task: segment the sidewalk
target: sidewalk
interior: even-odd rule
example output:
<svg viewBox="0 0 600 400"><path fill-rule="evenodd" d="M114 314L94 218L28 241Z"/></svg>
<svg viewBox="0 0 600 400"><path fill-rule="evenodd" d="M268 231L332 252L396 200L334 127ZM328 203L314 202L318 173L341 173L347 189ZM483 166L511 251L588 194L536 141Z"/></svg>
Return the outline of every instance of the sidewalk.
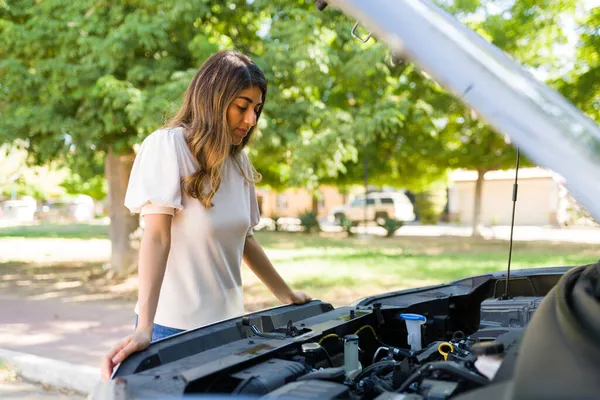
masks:
<svg viewBox="0 0 600 400"><path fill-rule="evenodd" d="M68 400L85 399L86 397L79 393L67 390L54 389L54 388L39 384L34 384L17 377L10 377L7 379L0 376L0 398L4 399L35 400Z"/></svg>
<svg viewBox="0 0 600 400"><path fill-rule="evenodd" d="M12 296L0 295L0 348L94 367L98 367L102 355L112 347L115 343L133 330L135 321L133 306L113 303L72 303L53 299L31 300Z"/></svg>
<svg viewBox="0 0 600 400"><path fill-rule="evenodd" d="M105 302L75 303L53 299L35 300L0 294L0 361L17 367L20 375L29 380L40 382L57 387L62 387L83 392L91 390L100 377L99 367L101 358L116 342L132 331L134 322L133 305L127 305Z"/></svg>

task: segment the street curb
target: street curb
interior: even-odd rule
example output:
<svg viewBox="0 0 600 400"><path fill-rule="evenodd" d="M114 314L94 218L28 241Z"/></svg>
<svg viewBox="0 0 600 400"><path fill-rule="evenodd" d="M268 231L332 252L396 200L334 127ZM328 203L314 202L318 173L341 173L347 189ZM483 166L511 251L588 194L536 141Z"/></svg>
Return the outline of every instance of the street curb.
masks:
<svg viewBox="0 0 600 400"><path fill-rule="evenodd" d="M81 393L87 395L92 392L94 388L100 380L100 369L91 367L86 365L74 364L63 361L42 357L26 353L17 352L10 350L0 349L0 361L10 367L14 368L19 376L27 380L37 383L45 384L58 389L65 389Z"/></svg>

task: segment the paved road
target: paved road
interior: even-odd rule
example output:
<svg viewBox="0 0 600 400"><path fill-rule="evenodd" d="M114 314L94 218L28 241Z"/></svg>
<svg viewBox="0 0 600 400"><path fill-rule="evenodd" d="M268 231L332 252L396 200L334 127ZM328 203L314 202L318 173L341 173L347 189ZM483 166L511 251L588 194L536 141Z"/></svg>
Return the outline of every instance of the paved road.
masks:
<svg viewBox="0 0 600 400"><path fill-rule="evenodd" d="M514 226L513 237L515 241L550 241L565 242L588 243L600 243L600 228L596 227L556 228L529 226ZM397 233L398 236L471 236L471 228L459 226L430 226L408 225L401 228ZM510 238L510 226L498 226L496 227L484 227L482 230L483 237L507 240Z"/></svg>
<svg viewBox="0 0 600 400"><path fill-rule="evenodd" d="M514 226L513 239L516 241L550 241L584 243L596 243L600 244L600 227L576 227L560 228L529 226ZM470 236L472 231L470 227L447 225L429 225L407 224L396 232L396 236L417 237L428 237L445 236L466 237ZM486 227L482 228L482 235L484 238L506 240L510 239L510 226L498 226L494 227ZM373 224L365 229L362 225L356 228L357 233L362 233L366 232L373 235L382 235L386 233L384 229ZM320 222L323 230L332 232L339 231L341 228L324 220Z"/></svg>
<svg viewBox="0 0 600 400"><path fill-rule="evenodd" d="M120 339L132 331L134 322L133 305L127 305L111 303L72 303L55 299L33 300L20 298L16 296L0 295L0 347L6 349L74 363L98 367L101 356Z"/></svg>

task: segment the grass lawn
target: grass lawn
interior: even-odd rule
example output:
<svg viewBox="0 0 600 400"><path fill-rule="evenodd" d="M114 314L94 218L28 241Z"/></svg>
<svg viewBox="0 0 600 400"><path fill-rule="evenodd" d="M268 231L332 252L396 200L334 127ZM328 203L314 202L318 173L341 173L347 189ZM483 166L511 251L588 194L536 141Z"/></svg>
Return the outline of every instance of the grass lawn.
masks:
<svg viewBox="0 0 600 400"><path fill-rule="evenodd" d="M442 283L489 272L505 270L507 265L508 245L507 241L451 237L399 237L389 238L373 237L365 239L340 237L322 237L288 233L260 233L257 237L282 275L295 289L306 291L312 295L336 303L341 304L366 296L387 291ZM513 246L512 269L580 265L595 262L600 258L600 249L597 245L569 243L535 242L515 242ZM246 292L251 302L253 294L262 299L268 294L259 282L249 274L245 274Z"/></svg>
<svg viewBox="0 0 600 400"><path fill-rule="evenodd" d="M41 223L39 224L19 226L0 227L0 238L66 238L89 239L103 239L108 238L108 225L102 224L91 224L81 223L65 224Z"/></svg>
<svg viewBox="0 0 600 400"><path fill-rule="evenodd" d="M340 305L367 296L387 291L443 283L469 276L504 270L507 264L508 242L500 240L489 240L458 237L353 237L349 238L336 234L306 235L302 233L268 232L257 232L256 237L262 244L273 263L284 278L295 290L305 291L314 297ZM22 253L29 247L43 245L39 241L53 241L45 252L43 261L33 256L0 262L0 291L17 287L27 295L53 297L67 296L90 300L122 298L132 302L136 295L137 282L135 276L123 282L110 282L103 278L102 262L98 258L105 251L107 260L109 255L100 244L106 244L106 226L81 224L58 226L47 225L0 229L0 246L18 241L24 245ZM512 264L512 269L580 265L595 262L600 258L600 246L592 244L538 242L514 242ZM248 268L243 268L243 279L248 311L278 304L274 298ZM87 261L84 254L90 254L93 246L97 259ZM91 239L83 241L68 238Z"/></svg>

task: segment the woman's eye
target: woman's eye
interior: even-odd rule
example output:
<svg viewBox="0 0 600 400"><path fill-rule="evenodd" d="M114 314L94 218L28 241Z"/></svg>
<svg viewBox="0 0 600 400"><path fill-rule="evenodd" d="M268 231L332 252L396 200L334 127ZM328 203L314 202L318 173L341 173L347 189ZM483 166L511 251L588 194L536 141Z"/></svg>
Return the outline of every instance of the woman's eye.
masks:
<svg viewBox="0 0 600 400"><path fill-rule="evenodd" d="M246 111L247 109L247 107L243 107L238 105L237 107L242 111Z"/></svg>

